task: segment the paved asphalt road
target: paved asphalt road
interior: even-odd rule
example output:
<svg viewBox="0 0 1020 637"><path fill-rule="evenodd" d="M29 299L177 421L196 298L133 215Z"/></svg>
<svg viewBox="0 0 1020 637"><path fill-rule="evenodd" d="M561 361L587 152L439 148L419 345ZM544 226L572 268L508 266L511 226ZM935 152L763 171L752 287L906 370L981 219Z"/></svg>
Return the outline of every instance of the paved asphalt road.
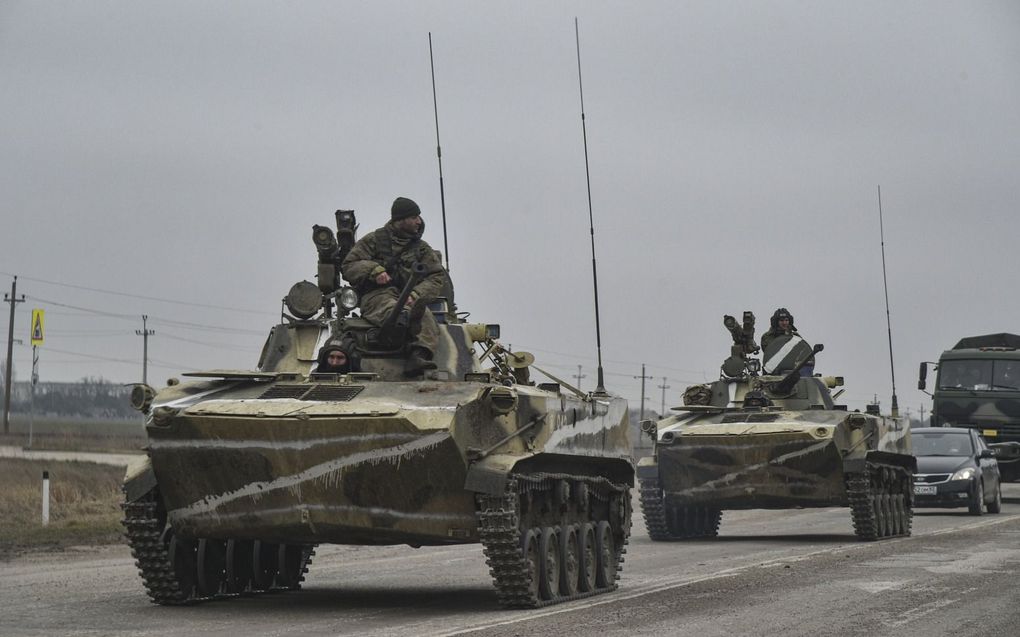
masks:
<svg viewBox="0 0 1020 637"><path fill-rule="evenodd" d="M690 635L700 637L739 635L997 636L1020 636L1020 483L1005 486L1003 513L974 518L964 511L918 510L912 537L873 543L856 542L846 509L725 512L718 540L654 544L647 537L638 513L618 592L536 611L499 611L479 546L411 549L407 547L319 547L302 591L233 599L179 609L150 605L126 547L84 548L63 553L25 556L0 564L0 635L401 635Z"/></svg>

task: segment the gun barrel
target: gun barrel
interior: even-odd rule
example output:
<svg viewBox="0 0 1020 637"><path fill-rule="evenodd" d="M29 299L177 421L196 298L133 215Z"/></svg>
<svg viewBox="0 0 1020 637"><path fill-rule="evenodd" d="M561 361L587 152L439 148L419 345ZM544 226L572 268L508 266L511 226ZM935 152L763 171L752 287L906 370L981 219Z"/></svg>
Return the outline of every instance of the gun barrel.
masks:
<svg viewBox="0 0 1020 637"><path fill-rule="evenodd" d="M401 291L396 304L391 312L386 318L381 327L387 331L392 329L397 323L399 317L404 308L406 302L414 288L421 280L427 272L427 267L423 264L419 262L415 262L411 267L411 276L405 284Z"/></svg>
<svg viewBox="0 0 1020 637"><path fill-rule="evenodd" d="M797 365L778 383L773 386L773 392L780 395L789 394L795 386L801 370L807 363L813 359L814 355L824 350L824 344L816 344L812 349L812 354L799 361Z"/></svg>

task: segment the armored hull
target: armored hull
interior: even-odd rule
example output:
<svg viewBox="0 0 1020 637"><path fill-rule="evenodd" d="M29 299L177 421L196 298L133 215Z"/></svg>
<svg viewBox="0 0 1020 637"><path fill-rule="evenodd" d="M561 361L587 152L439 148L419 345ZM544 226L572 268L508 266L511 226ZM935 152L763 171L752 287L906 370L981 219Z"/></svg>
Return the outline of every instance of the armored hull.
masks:
<svg viewBox="0 0 1020 637"><path fill-rule="evenodd" d="M153 408L164 415L148 427L150 464L174 529L183 536L227 539L239 536L300 543L391 544L441 544L479 541L475 491L464 489L469 477L479 489L502 490L500 463L512 465L526 458L543 469L571 465L598 475L601 458L610 457L624 469L626 444L621 401L606 401L605 410L592 410L592 403L529 386L509 388L476 382L383 382L345 378L329 381L287 378L283 380L226 380L178 386ZM511 435L539 414L543 421L527 436L510 438L489 457L472 462L468 459ZM492 417L492 402L518 402L514 417ZM204 397L191 404L185 392ZM165 415L167 409L180 409L172 418Z"/></svg>
<svg viewBox="0 0 1020 637"><path fill-rule="evenodd" d="M272 328L256 370L196 372L193 382L171 382L163 390L137 386L132 401L147 416L148 456L129 470L124 486L127 536L150 598L159 604L186 604L220 597L299 587L317 544L407 544L413 546L482 543L502 606L534 607L614 590L630 529L630 491L634 477L627 434L627 401L614 396L583 394L554 383L535 384L529 380L530 355L509 352L496 341L497 326L465 323L449 311L435 311L440 333L433 368L408 373L405 352L379 337L379 327L356 316L331 316L328 302L312 317L321 299L314 299L311 309ZM333 341L342 341L358 362L358 371L322 371L320 353Z"/></svg>
<svg viewBox="0 0 1020 637"><path fill-rule="evenodd" d="M800 376L799 368L784 376L744 373L688 390L693 403L675 409L682 413L642 426L655 439L654 455L639 461L641 501L649 535L656 540L717 536L723 510L848 506L858 538L869 540L910 534L912 518L912 477L916 463L910 452L908 424L900 420L869 413L850 412L834 403L829 390L843 381L832 377Z"/></svg>

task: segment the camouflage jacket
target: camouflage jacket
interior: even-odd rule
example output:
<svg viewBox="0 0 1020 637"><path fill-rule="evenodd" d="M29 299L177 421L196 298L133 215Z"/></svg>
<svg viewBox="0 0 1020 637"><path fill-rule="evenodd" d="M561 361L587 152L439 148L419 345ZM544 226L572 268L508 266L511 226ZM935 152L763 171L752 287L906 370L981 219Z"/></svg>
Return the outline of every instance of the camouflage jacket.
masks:
<svg viewBox="0 0 1020 637"><path fill-rule="evenodd" d="M416 237L408 237L392 228L392 222L379 229L362 237L351 250L341 265L342 276L363 295L384 287L393 287L400 290L411 275L411 266L417 261L425 265L428 273L413 289L411 297L414 301L424 299L426 303L440 295L447 277L438 255L421 237L424 230L424 224ZM375 281L376 277L384 271L389 273L393 280L386 286L380 286Z"/></svg>
<svg viewBox="0 0 1020 637"><path fill-rule="evenodd" d="M761 350L764 352L770 342L779 336L788 335L799 335L795 329L785 331L778 329L774 330L770 330L764 333L761 338Z"/></svg>

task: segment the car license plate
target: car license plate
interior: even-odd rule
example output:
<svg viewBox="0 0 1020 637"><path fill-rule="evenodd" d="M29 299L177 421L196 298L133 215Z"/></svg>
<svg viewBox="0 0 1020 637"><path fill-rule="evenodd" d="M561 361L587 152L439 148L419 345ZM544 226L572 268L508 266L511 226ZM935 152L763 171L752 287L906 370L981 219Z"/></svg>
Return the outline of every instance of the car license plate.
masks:
<svg viewBox="0 0 1020 637"><path fill-rule="evenodd" d="M982 432L983 436L988 437L997 437L998 435L998 430L992 429L984 429Z"/></svg>
<svg viewBox="0 0 1020 637"><path fill-rule="evenodd" d="M937 492L937 487L928 485L914 485L914 495L935 495Z"/></svg>

